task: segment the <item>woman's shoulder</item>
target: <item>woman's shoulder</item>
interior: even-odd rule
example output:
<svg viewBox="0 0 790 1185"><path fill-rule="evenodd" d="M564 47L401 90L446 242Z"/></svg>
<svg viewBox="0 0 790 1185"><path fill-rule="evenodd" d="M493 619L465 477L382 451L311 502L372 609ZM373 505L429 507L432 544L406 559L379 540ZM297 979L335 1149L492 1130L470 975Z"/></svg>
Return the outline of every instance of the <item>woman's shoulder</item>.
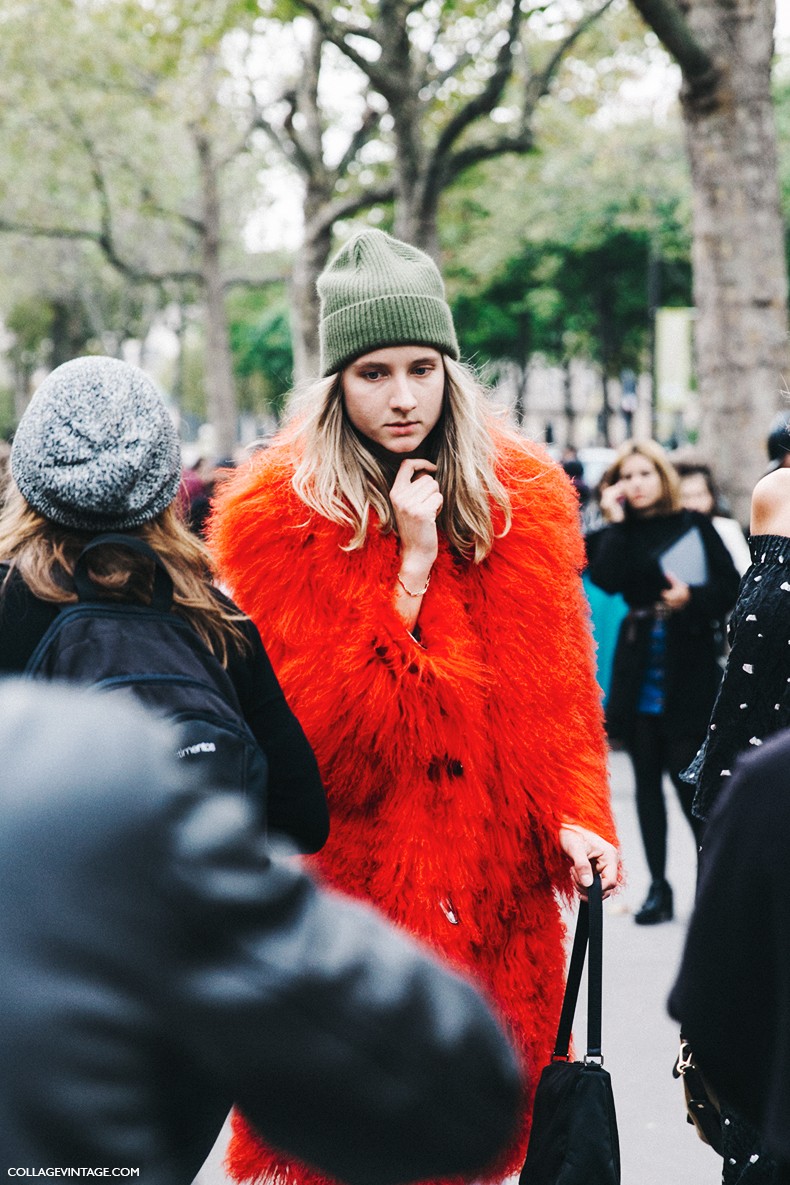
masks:
<svg viewBox="0 0 790 1185"><path fill-rule="evenodd" d="M560 465L549 453L545 446L504 428L500 424L491 429L496 453L497 474L513 500L520 503L545 502L546 498L556 499L567 507L572 507L575 514L578 510L578 499L570 481Z"/></svg>
<svg viewBox="0 0 790 1185"><path fill-rule="evenodd" d="M767 474L759 480L754 488L751 501L751 535L779 535L790 536L790 468L781 467Z"/></svg>

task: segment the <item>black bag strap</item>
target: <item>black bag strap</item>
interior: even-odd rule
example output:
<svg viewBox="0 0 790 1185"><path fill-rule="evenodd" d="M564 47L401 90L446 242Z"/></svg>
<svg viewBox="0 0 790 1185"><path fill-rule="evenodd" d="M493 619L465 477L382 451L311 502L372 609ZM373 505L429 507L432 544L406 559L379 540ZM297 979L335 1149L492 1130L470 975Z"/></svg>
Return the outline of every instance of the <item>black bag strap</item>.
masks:
<svg viewBox="0 0 790 1185"><path fill-rule="evenodd" d="M87 556L93 550L105 544L119 545L145 556L154 562L154 580L151 607L164 612L171 610L173 599L173 582L158 554L143 540L135 536L119 533L105 533L95 537L84 547L76 561L73 577L79 601L94 602L102 599L99 591L92 581L87 570Z"/></svg>
<svg viewBox="0 0 790 1185"><path fill-rule="evenodd" d="M603 1061L601 1042L603 920L601 876L596 873L588 892L588 899L580 901L577 923L562 1008L552 1060L568 1060L573 1022L587 949L589 944L587 1039L587 1052L585 1060L597 1059Z"/></svg>

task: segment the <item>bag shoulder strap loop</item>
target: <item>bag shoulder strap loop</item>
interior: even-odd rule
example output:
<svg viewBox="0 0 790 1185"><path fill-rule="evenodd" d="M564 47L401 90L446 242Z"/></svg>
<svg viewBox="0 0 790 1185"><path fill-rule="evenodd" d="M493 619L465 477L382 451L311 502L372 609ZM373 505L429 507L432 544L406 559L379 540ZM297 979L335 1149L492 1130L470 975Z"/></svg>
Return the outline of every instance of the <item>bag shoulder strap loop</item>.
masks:
<svg viewBox="0 0 790 1185"><path fill-rule="evenodd" d="M87 570L87 556L93 550L105 544L119 545L145 556L154 562L154 580L151 607L167 613L171 608L173 600L173 582L160 557L145 541L135 536L119 533L105 533L95 537L86 544L76 562L73 577L78 597L81 602L94 602L101 599L99 591L92 582Z"/></svg>
<svg viewBox="0 0 790 1185"><path fill-rule="evenodd" d="M601 876L596 873L593 882L588 891L588 900L580 903L566 986L552 1061L568 1060L573 1023L587 949L589 944L587 1035L587 1052L585 1060L603 1060L601 1043L603 918Z"/></svg>

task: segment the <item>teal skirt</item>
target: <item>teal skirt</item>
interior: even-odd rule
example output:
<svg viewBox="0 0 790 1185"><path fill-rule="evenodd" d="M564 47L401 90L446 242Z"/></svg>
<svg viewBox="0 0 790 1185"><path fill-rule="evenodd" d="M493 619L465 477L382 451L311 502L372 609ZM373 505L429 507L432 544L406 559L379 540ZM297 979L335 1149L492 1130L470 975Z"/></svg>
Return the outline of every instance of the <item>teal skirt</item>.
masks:
<svg viewBox="0 0 790 1185"><path fill-rule="evenodd" d="M605 703L609 693L614 655L621 624L628 611L628 607L620 594L609 594L594 584L585 572L583 579L584 589L590 606L592 630L596 648L596 677L602 691Z"/></svg>

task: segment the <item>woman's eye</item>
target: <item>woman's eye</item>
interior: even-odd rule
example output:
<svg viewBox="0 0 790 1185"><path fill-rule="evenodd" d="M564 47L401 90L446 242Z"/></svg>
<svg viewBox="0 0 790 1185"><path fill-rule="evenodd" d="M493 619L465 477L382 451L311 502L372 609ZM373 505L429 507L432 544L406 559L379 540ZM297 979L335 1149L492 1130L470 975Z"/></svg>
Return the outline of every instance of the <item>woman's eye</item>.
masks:
<svg viewBox="0 0 790 1185"><path fill-rule="evenodd" d="M382 372L375 370L370 370L362 372L362 377L368 380L374 380L380 377Z"/></svg>
<svg viewBox="0 0 790 1185"><path fill-rule="evenodd" d="M427 374L431 372L431 367L427 365L424 365L413 368L413 373L418 376L422 376Z"/></svg>

